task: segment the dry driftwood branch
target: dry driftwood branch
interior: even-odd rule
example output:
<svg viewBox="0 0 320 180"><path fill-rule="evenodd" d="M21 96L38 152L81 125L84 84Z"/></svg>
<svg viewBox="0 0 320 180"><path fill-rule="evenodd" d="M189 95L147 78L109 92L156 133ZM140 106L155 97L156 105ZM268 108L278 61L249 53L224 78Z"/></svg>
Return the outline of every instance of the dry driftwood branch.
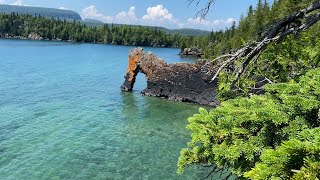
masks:
<svg viewBox="0 0 320 180"><path fill-rule="evenodd" d="M238 60L244 58L239 68L235 72L235 79L230 87L234 87L236 82L238 81L241 76L247 69L250 64L262 51L266 49L268 45L272 42L276 42L278 43L282 41L285 37L291 34L297 34L302 31L307 29L316 23L320 20L320 13L313 13L320 8L320 1L319 1L300 11L285 18L277 23L266 31L264 36L261 41L253 43L236 51L232 54L223 55L215 59L214 61L221 60L225 60L220 63L218 70L216 70L212 80L213 82L217 78L221 71L232 64L233 64ZM205 67L208 63L204 65ZM195 1L191 0L189 1Z"/></svg>
<svg viewBox="0 0 320 180"><path fill-rule="evenodd" d="M214 0L207 0L207 2L205 6L201 10L197 12L195 16L196 18L199 17L202 19L205 19L205 17L208 13L212 4L214 3ZM196 6L198 6L202 0L187 0L188 2L188 6L189 6L193 3L195 2L196 4Z"/></svg>

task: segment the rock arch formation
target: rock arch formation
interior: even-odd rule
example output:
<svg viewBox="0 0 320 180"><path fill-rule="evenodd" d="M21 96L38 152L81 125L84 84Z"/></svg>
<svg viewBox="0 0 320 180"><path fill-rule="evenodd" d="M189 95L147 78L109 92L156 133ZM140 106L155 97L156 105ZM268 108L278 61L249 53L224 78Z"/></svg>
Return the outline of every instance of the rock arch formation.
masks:
<svg viewBox="0 0 320 180"><path fill-rule="evenodd" d="M185 63L179 63L169 64L154 55L150 52L144 53L142 48L136 48L129 51L129 63L124 83L121 87L121 90L127 92L133 89L137 74L140 72L146 74L147 86L141 93L143 95L166 98L170 100L185 102L191 102L203 105L215 106L219 104L219 103L216 97L217 80L211 81L212 77L207 75L201 68L205 62L203 61L199 61L195 64Z"/></svg>

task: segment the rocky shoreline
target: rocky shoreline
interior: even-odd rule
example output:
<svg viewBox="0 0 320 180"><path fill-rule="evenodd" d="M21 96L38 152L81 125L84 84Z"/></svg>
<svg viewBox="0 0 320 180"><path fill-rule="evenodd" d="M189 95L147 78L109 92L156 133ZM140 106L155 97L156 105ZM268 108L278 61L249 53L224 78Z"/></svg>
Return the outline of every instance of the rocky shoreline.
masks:
<svg viewBox="0 0 320 180"><path fill-rule="evenodd" d="M194 48L184 48L179 54L183 56L190 56L200 58L203 56L203 51L202 49Z"/></svg>
<svg viewBox="0 0 320 180"><path fill-rule="evenodd" d="M27 40L36 40L43 41L41 40L50 41L63 41L63 40L55 38L52 39L44 38L36 33L30 33L27 37L21 36L14 36L10 34L0 34L0 39L10 39ZM68 40L65 42L72 42L74 41Z"/></svg>
<svg viewBox="0 0 320 180"><path fill-rule="evenodd" d="M216 90L218 85L217 80L212 82L210 77L205 70L202 70L205 61L198 61L194 64L188 63L179 63L169 64L167 63L150 52L144 53L142 48L135 48L130 51L129 56L129 63L124 83L121 87L121 91L128 92L133 90L133 89L137 74L140 73L146 74L147 86L141 93L142 95L160 97L175 101L196 103L201 105L216 106L220 103L217 98Z"/></svg>
<svg viewBox="0 0 320 180"><path fill-rule="evenodd" d="M54 38L50 39L49 38L45 38L41 36L36 33L30 33L27 37L21 36L14 36L10 34L0 34L0 39L10 39L27 40L31 40L48 41L68 42L79 43L83 43L100 44L104 44L117 45L130 46L134 46L127 43L121 44L117 44L113 42L112 43L98 42L90 42L78 41L67 39L69 40L63 40L58 38ZM179 47L173 46L169 47L165 47L164 45L154 45L149 47L160 48L177 48Z"/></svg>

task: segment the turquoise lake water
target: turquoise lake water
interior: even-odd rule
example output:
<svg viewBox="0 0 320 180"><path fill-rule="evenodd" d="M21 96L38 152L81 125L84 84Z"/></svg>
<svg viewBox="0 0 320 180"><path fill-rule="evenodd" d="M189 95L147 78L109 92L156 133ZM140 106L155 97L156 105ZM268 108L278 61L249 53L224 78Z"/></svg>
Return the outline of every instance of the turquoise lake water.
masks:
<svg viewBox="0 0 320 180"><path fill-rule="evenodd" d="M122 46L36 41L0 40L0 179L199 179L205 176L211 170L192 167L187 169L183 175L176 175L177 163L181 148L186 147L186 143L190 140L190 133L186 128L188 117L198 112L198 106L190 104L179 103L151 97L140 96L140 92L146 85L143 75L139 76L133 93L124 93L119 90L123 82L128 59L128 50L133 47ZM178 56L179 49L151 48L144 48L153 52L169 62L180 62L187 61Z"/></svg>

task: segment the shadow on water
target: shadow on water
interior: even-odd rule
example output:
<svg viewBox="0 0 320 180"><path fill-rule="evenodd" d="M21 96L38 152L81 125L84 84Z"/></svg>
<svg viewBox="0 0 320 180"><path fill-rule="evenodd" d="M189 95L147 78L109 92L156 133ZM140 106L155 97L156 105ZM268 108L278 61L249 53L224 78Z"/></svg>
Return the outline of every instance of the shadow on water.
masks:
<svg viewBox="0 0 320 180"><path fill-rule="evenodd" d="M175 179L183 179L187 178L196 179L200 177L205 177L211 169L206 168L196 167L196 166L188 168L183 175L179 176L176 172L177 168L176 164L178 160L181 148L185 147L190 138L190 132L185 128L187 124L187 118L198 111L198 105L181 103L158 98L141 96L138 92L133 92L131 93L121 93L122 101L123 105L121 111L126 120L118 130L120 136L124 137L122 148L120 154L125 154L132 164L124 169L128 171L135 171L135 178L143 178L147 173L151 177L156 177L162 179L175 177ZM169 162L171 163L163 167L164 174L155 174L157 166L154 166L154 163L159 164L165 164Z"/></svg>
<svg viewBox="0 0 320 180"><path fill-rule="evenodd" d="M123 103L122 109L121 111L126 119L131 119L136 116L139 110L138 105L138 103L134 94L132 93L123 92L121 93L122 101L122 105Z"/></svg>
<svg viewBox="0 0 320 180"><path fill-rule="evenodd" d="M145 166L148 164L151 166L140 171L140 175L147 173L151 173L151 177L158 177L167 178L166 174L162 176L152 174L153 169L152 164L157 161L164 163L169 161L173 164L177 163L181 149L185 147L190 138L190 132L185 128L187 124L187 118L198 112L199 106L192 104L180 103L158 98L141 96L138 92L133 92L131 93L121 93L122 101L123 105L121 111L126 119L124 124L119 131L125 138L123 154L127 154L129 159L132 159L132 163L137 166ZM198 179L206 177L214 167L207 167L193 166L186 168L184 174L180 176L176 174L177 166L168 166L163 170L177 179L191 178ZM229 171L224 171L221 173L213 174L208 177L208 179L222 179L228 175ZM138 172L137 178L141 177ZM234 179L234 177L230 177L230 179Z"/></svg>

